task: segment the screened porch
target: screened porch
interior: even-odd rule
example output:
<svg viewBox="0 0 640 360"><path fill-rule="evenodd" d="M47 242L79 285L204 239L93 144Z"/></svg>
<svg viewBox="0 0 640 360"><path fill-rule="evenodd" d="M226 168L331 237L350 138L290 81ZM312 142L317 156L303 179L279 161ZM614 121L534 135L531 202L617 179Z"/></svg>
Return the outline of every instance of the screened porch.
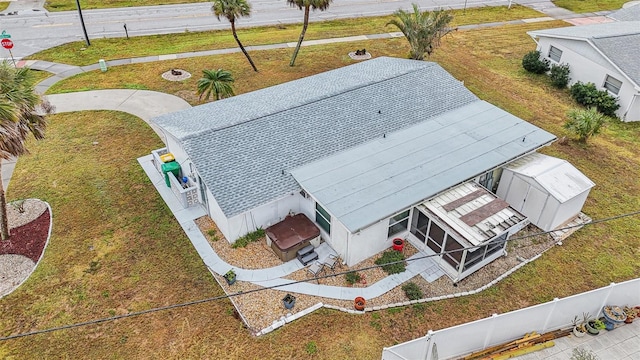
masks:
<svg viewBox="0 0 640 360"><path fill-rule="evenodd" d="M528 218L511 208L504 200L500 199L479 184L469 182L445 191L436 197L418 205L413 209L410 232L424 251L438 254L440 267L456 283L505 253L506 242L510 235L518 231L528 224Z"/></svg>

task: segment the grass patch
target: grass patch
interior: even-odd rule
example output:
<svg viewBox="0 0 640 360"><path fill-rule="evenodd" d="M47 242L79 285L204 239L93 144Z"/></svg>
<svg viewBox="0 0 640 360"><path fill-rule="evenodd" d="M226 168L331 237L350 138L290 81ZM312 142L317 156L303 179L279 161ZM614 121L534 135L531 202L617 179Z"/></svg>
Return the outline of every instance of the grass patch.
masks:
<svg viewBox="0 0 640 360"><path fill-rule="evenodd" d="M106 0L98 1L80 0L80 5L83 10L93 9L116 8L128 7L147 6L160 5L181 4L201 2L205 2L207 0L125 0ZM45 4L45 8L50 11L69 11L78 10L75 1L64 0L47 0Z"/></svg>
<svg viewBox="0 0 640 360"><path fill-rule="evenodd" d="M628 0L560 0L551 0L555 5L569 10L578 13L583 13L600 11L609 10L616 10L621 8L624 3L628 2Z"/></svg>
<svg viewBox="0 0 640 360"><path fill-rule="evenodd" d="M27 59L36 59L81 66L96 63L101 59L110 60L137 57L238 47L229 29L215 31L182 33L167 35L159 35L124 38L92 39L92 45L88 48L83 41L74 42L48 49L28 57ZM392 16L335 20L310 24L304 40L309 40L391 32L398 30L386 25ZM468 9L465 14L460 10L454 11L454 26L539 17L540 13L522 6L514 6L510 10L505 7L485 7ZM281 43L297 41L300 31L300 23L265 27L243 28L238 30L238 35L245 46ZM259 70L261 70L260 62L255 62ZM252 57L257 52L251 52Z"/></svg>
<svg viewBox="0 0 640 360"><path fill-rule="evenodd" d="M11 2L5 1L1 2L0 3L0 11L3 11L7 9L10 3Z"/></svg>

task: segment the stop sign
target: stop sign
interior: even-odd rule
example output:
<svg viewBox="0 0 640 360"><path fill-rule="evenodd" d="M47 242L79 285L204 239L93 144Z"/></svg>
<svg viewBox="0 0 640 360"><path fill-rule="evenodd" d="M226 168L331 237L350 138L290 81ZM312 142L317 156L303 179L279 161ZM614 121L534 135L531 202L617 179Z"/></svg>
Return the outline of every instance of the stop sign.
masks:
<svg viewBox="0 0 640 360"><path fill-rule="evenodd" d="M1 44L3 48L8 49L14 48L13 47L13 42L9 39L5 38L5 39L0 40L0 44Z"/></svg>

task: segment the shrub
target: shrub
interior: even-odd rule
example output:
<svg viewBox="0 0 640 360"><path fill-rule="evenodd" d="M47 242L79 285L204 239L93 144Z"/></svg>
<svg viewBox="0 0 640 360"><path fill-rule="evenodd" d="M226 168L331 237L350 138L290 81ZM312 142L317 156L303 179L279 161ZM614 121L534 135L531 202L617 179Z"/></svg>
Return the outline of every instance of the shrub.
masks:
<svg viewBox="0 0 640 360"><path fill-rule="evenodd" d="M249 243L257 241L261 239L265 236L265 232L262 228L258 228L258 229L245 235L242 237L236 240L232 245L233 248L246 247Z"/></svg>
<svg viewBox="0 0 640 360"><path fill-rule="evenodd" d="M524 69L530 72L537 74L542 74L549 70L548 60L540 60L540 52L536 50L526 53L522 60L522 65Z"/></svg>
<svg viewBox="0 0 640 360"><path fill-rule="evenodd" d="M345 278L347 282L348 283L352 285L360 281L361 280L361 276L355 271L350 271L345 274Z"/></svg>
<svg viewBox="0 0 640 360"><path fill-rule="evenodd" d="M211 237L215 236L217 233L218 232L214 229L209 229L208 231L207 229L207 234Z"/></svg>
<svg viewBox="0 0 640 360"><path fill-rule="evenodd" d="M618 103L616 98L612 96L605 90L598 90L594 83L586 83L576 82L571 88L571 94L575 101L584 106L589 107L595 106L599 112L607 116L616 117L615 111L619 109L620 105Z"/></svg>
<svg viewBox="0 0 640 360"><path fill-rule="evenodd" d="M418 285L412 282L410 282L402 286L402 289L409 300L417 300L422 298L423 294L422 290L418 287Z"/></svg>
<svg viewBox="0 0 640 360"><path fill-rule="evenodd" d="M562 64L558 65L554 64L551 67L549 77L550 75L551 82L554 87L561 89L565 88L569 82L570 78L569 74L570 74L569 64Z"/></svg>
<svg viewBox="0 0 640 360"><path fill-rule="evenodd" d="M604 114L599 113L595 107L591 107L588 109L572 109L567 113L568 119L564 126L564 127L578 136L580 142L586 142L588 138L598 134L601 128L605 123L607 118Z"/></svg>
<svg viewBox="0 0 640 360"><path fill-rule="evenodd" d="M384 252L382 256L374 262L377 265L382 265L383 270L389 274L389 275L403 272L405 271L404 256L401 252L393 250Z"/></svg>

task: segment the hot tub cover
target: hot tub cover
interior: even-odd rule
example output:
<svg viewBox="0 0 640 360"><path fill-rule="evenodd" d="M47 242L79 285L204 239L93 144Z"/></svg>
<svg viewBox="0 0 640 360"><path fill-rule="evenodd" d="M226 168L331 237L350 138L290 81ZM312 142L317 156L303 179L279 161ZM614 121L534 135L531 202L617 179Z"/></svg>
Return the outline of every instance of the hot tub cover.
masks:
<svg viewBox="0 0 640 360"><path fill-rule="evenodd" d="M301 243L315 238L320 235L320 231L312 221L304 214L297 214L293 216L288 216L282 221L269 227L265 230L267 235L271 240L280 250L285 251Z"/></svg>

